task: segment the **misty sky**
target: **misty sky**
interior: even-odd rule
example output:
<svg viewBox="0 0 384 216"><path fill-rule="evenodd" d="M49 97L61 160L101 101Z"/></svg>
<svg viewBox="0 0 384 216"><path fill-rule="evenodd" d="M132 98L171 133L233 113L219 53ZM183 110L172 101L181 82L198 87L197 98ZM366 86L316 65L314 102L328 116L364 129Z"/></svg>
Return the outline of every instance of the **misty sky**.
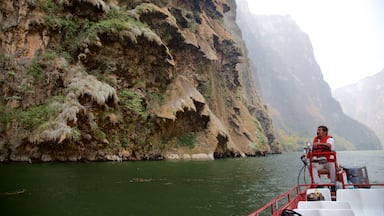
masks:
<svg viewBox="0 0 384 216"><path fill-rule="evenodd" d="M379 72L384 68L384 0L248 0L251 12L257 14L290 14L303 31L309 35L314 49L315 58L320 66L325 79L333 90L339 87L354 83L361 79Z"/></svg>

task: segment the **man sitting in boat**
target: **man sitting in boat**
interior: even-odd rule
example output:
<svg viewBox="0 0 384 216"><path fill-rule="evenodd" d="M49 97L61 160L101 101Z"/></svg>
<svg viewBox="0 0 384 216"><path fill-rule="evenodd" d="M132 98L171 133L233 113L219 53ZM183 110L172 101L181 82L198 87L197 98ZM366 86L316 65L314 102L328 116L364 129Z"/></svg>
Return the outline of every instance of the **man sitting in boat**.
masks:
<svg viewBox="0 0 384 216"><path fill-rule="evenodd" d="M330 151L334 151L334 148L335 142L331 135L330 137L328 134L328 128L325 126L319 126L317 130L317 136L314 138L312 148L314 153ZM320 178L318 174L318 170L325 169L329 171L330 175L330 179L332 184L336 183L336 176L335 165L332 163L328 163L326 158L324 157L316 157L312 158L312 174L315 185L320 183Z"/></svg>

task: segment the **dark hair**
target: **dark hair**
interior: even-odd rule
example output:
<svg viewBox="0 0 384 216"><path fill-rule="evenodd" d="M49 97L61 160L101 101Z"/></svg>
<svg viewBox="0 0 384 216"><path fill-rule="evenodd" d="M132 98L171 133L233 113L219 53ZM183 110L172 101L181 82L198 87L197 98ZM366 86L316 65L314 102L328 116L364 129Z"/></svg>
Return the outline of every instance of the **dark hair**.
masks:
<svg viewBox="0 0 384 216"><path fill-rule="evenodd" d="M327 135L328 133L328 128L327 127L322 125L322 126L317 127L320 129L321 128Z"/></svg>

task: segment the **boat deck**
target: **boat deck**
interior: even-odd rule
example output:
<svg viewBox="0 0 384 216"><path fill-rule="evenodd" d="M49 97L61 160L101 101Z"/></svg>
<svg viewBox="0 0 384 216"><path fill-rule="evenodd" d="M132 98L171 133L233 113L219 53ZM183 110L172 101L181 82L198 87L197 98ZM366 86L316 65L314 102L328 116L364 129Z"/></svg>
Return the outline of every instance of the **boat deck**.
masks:
<svg viewBox="0 0 384 216"><path fill-rule="evenodd" d="M384 216L384 184L370 184L365 186L366 188L344 189L339 189L333 193L327 188L313 188L313 185L297 185L285 193L278 196L253 213L249 214L249 216L269 215L274 216L280 216L285 208L299 213L303 216L373 216L371 215L380 216ZM312 193L321 193L323 200L319 201L307 201L307 195Z"/></svg>

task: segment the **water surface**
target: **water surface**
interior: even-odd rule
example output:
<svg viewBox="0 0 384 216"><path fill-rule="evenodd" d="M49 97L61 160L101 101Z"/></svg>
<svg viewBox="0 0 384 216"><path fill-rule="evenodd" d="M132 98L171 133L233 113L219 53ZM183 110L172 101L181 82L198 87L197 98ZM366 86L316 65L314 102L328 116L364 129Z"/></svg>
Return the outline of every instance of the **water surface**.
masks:
<svg viewBox="0 0 384 216"><path fill-rule="evenodd" d="M302 164L299 158L302 153L287 153L280 155L273 155L265 157L234 159L227 159L211 161L156 161L115 163L111 162L101 163L60 163L38 164L0 164L0 215L90 215L94 216L103 215L154 215L163 216L181 215L185 216L210 215L246 215L262 205L273 197L294 186L297 182L297 176ZM384 168L381 164L384 160L384 151L359 151L357 152L338 152L339 163L351 167L356 167L367 165L369 177L372 182L384 181ZM15 191L25 189L24 193L16 195L7 195L3 193Z"/></svg>

